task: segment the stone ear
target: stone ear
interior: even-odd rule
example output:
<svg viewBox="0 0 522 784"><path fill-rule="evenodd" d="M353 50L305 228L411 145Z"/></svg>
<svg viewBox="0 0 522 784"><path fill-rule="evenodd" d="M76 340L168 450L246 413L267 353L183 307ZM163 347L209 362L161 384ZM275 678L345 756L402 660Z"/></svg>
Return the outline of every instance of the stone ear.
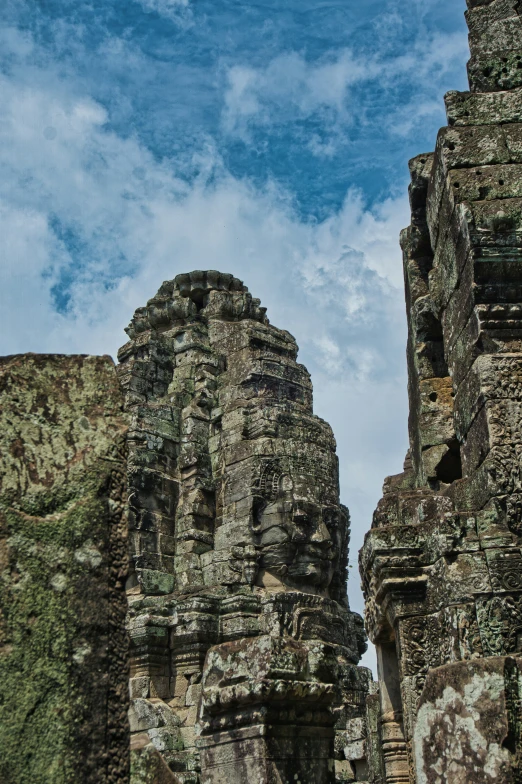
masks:
<svg viewBox="0 0 522 784"><path fill-rule="evenodd" d="M286 492L294 490L294 483L291 476L288 474L284 474L280 477L279 484L279 491Z"/></svg>
<svg viewBox="0 0 522 784"><path fill-rule="evenodd" d="M252 501L252 516L250 526L253 533L259 533L260 528L259 523L259 518L262 513L267 506L267 502L265 498L258 495L254 495Z"/></svg>

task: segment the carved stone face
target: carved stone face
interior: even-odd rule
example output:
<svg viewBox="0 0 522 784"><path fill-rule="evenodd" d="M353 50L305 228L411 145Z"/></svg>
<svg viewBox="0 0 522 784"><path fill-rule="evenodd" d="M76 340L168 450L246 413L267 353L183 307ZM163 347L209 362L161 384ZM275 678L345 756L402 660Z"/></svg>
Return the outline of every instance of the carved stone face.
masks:
<svg viewBox="0 0 522 784"><path fill-rule="evenodd" d="M268 501L260 500L255 517L254 528L261 553L260 566L265 573L286 586L313 593L325 593L339 564L339 557L342 546L341 510L334 506L323 506L307 499L299 498L289 475L283 475L279 480L274 497Z"/></svg>

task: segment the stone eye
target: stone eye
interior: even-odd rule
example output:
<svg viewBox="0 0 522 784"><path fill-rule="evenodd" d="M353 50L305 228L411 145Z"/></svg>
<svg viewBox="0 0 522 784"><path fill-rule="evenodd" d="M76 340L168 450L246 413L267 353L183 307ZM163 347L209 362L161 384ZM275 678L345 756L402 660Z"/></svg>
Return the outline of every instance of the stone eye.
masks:
<svg viewBox="0 0 522 784"><path fill-rule="evenodd" d="M334 511L327 511L323 513L323 518L324 522L328 528L338 528L340 524L340 518L338 514Z"/></svg>

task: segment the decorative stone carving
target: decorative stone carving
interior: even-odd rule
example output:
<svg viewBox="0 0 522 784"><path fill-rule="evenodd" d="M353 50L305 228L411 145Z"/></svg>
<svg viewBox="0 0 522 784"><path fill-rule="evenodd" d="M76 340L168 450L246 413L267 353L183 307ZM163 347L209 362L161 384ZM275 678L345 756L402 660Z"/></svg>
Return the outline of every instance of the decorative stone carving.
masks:
<svg viewBox="0 0 522 784"><path fill-rule="evenodd" d="M349 611L346 592L349 527L348 511L339 504L338 470L334 438L328 425L312 414L312 387L306 369L296 362L297 347L291 335L270 325L260 304L237 278L213 271L195 271L163 284L155 298L137 312L127 331L131 340L120 352L119 372L132 422L129 463L133 575L129 582L132 694L141 701L163 700L162 715L171 710L172 741L147 728L148 739L183 783L259 780L299 776L303 784L335 781L334 736L357 719L365 728L369 673L355 667L365 647L362 619ZM361 728L359 744L336 772L365 771L366 738Z"/></svg>
<svg viewBox="0 0 522 784"><path fill-rule="evenodd" d="M293 478L291 473L283 473L279 461L270 461L263 466L261 475L255 487L254 512L252 528L260 554L260 565L269 579L276 580L290 588L297 588L306 592L325 592L332 581L334 573L338 571L340 558L347 533L347 517L338 506L322 506L312 497L315 488L311 489L306 475L298 473L300 466L296 466Z"/></svg>

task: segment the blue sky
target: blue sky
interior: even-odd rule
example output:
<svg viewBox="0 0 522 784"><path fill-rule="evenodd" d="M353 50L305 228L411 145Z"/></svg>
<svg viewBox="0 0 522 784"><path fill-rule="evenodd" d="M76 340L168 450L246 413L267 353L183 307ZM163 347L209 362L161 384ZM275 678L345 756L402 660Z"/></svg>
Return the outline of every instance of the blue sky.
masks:
<svg viewBox="0 0 522 784"><path fill-rule="evenodd" d="M94 0L2 0L0 36L0 230L2 238L0 277L0 353L52 352L116 353L133 310L153 295L163 280L194 268L215 268L237 274L263 302L273 323L294 333L301 348L300 358L313 374L316 412L331 422L338 440L343 498L352 511L352 562L367 527L385 475L400 471L406 447L405 327L399 230L409 223L407 202L408 158L433 148L437 130L444 123L443 92L466 87L467 40L463 0ZM350 593L353 608L363 610L356 568L352 570Z"/></svg>

